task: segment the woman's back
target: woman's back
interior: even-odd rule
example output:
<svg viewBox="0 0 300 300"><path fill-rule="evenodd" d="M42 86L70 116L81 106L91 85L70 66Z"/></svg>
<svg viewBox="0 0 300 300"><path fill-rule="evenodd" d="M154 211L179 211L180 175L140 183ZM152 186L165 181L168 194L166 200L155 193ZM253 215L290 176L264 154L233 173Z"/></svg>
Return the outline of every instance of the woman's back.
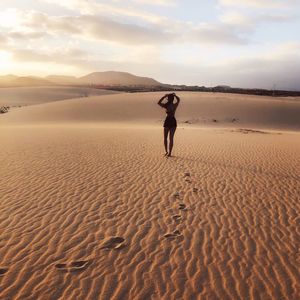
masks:
<svg viewBox="0 0 300 300"><path fill-rule="evenodd" d="M170 94L167 94L162 97L158 102L157 104L163 108L165 109L167 116L164 122L164 144L166 152L165 155L169 157L171 156L173 147L173 140L174 136L177 126L177 122L175 118L175 113L179 103L180 102L180 98L174 93ZM167 103L162 103L165 98L169 98L168 99ZM168 149L168 134L170 139L169 148L169 152ZM178 100L175 104L174 101L173 103L174 99Z"/></svg>
<svg viewBox="0 0 300 300"><path fill-rule="evenodd" d="M174 117L175 115L175 114L178 104L170 103L168 104L167 102L165 105L166 113L168 117Z"/></svg>

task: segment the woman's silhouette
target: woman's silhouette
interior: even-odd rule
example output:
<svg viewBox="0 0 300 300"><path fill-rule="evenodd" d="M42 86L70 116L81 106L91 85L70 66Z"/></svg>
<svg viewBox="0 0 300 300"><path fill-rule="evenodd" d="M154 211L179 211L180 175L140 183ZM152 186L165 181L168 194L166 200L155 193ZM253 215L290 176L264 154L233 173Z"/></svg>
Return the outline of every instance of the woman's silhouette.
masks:
<svg viewBox="0 0 300 300"><path fill-rule="evenodd" d="M170 94L167 94L161 98L158 102L158 103L162 108L166 109L166 114L167 114L166 118L164 122L164 140L165 152L166 150L165 156L171 156L173 147L173 140L177 125L177 122L175 118L175 112L179 104L180 100L180 98L174 93ZM166 103L162 103L162 101L166 98L167 98L167 102ZM168 134L169 136L169 152L168 149ZM174 101L175 97L177 101L175 104Z"/></svg>

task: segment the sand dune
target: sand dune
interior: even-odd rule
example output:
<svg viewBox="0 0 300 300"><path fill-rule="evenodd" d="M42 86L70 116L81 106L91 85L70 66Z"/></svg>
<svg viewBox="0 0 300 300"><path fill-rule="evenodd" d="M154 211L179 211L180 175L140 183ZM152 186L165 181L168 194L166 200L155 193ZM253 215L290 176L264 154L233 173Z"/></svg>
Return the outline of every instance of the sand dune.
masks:
<svg viewBox="0 0 300 300"><path fill-rule="evenodd" d="M299 121L294 117L299 108L299 100L259 99L227 95L229 104L220 95L184 94L178 116L181 122L175 137L174 158L163 158L161 120L164 114L153 104L160 94L122 94L62 101L21 108L0 116L0 158L0 204L0 299L218 299L299 299L300 281L300 197L300 148ZM208 119L215 118L220 122L198 121L193 124L184 123L186 119L193 120L199 116ZM238 122L226 122L225 118L238 117Z"/></svg>
<svg viewBox="0 0 300 300"><path fill-rule="evenodd" d="M190 127L195 126L241 127L298 130L300 129L300 99L296 98L280 98L249 96L244 95L201 93L181 93L182 103L177 113L179 123ZM68 123L81 122L79 123L122 122L141 123L151 125L160 125L164 117L163 111L156 103L163 93L145 93L127 94L122 94L99 96L50 103L39 106L29 107L1 116L0 121L6 124L11 123Z"/></svg>
<svg viewBox="0 0 300 300"><path fill-rule="evenodd" d="M80 98L88 96L97 95L115 94L118 92L88 88L84 87L52 86L47 87L22 87L0 88L0 106L24 106L38 104L55 101L74 98Z"/></svg>

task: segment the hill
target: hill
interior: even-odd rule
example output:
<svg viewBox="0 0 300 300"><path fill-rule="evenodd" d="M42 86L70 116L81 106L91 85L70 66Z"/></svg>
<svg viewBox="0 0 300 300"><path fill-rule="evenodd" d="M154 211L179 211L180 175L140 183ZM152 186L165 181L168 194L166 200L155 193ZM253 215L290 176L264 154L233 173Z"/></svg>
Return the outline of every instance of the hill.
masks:
<svg viewBox="0 0 300 300"><path fill-rule="evenodd" d="M54 75L50 75L44 78L47 78L45 79L53 83L60 85L76 85L80 84L80 80L78 80L78 78L74 76L55 75Z"/></svg>
<svg viewBox="0 0 300 300"><path fill-rule="evenodd" d="M28 76L21 76L21 77L13 75L0 76L0 87L13 87L26 86L30 87L35 86L68 85L79 86L93 85L101 87L113 86L136 87L159 87L164 85L151 78L138 76L124 72L108 71L106 72L95 72L78 78L74 76L52 75L46 76L45 78Z"/></svg>
<svg viewBox="0 0 300 300"><path fill-rule="evenodd" d="M247 95L210 93L186 92L179 92L182 102L176 114L179 126L207 126L248 128L255 129L300 130L300 105L299 98L294 99ZM6 124L36 123L57 124L62 123L66 124L83 123L95 124L100 123L104 124L113 123L133 123L146 124L149 126L161 126L165 113L156 103L164 93L159 92L153 93L149 92L135 94L127 93L100 95L93 95L90 97L57 101L24 107L20 109L12 110L7 114L2 115L0 119L0 126ZM98 89L98 91L104 92L104 90Z"/></svg>
<svg viewBox="0 0 300 300"><path fill-rule="evenodd" d="M18 78L18 76L9 74L8 75L0 76L0 83L5 82L10 82Z"/></svg>
<svg viewBox="0 0 300 300"><path fill-rule="evenodd" d="M110 94L114 94L119 93L108 90L100 89L96 89L91 87L77 86L61 86L54 85L50 86L32 86L8 87L0 89L0 107L6 107L25 106L29 105L42 104L48 102L58 101L67 99L84 98L92 96L97 96Z"/></svg>
<svg viewBox="0 0 300 300"><path fill-rule="evenodd" d="M49 75L44 78L28 76L26 77L20 77L13 75L0 76L0 87L26 87L49 86L62 86L85 87L90 87L107 90L113 90L121 92L143 92L166 91L181 91L204 92L234 93L239 94L245 94L266 96L289 97L287 96L300 97L300 91L284 90L272 90L252 88L246 88L232 87L225 85L218 85L214 87L180 85L168 84L164 84L152 78L139 76L134 75L126 72L110 71L106 71L104 72L94 72L81 77L57 75Z"/></svg>
<svg viewBox="0 0 300 300"><path fill-rule="evenodd" d="M163 85L159 82L151 78L138 76L128 73L124 72L109 71L105 72L95 72L87 75L80 78L79 79L82 83L98 85L106 85L131 86L159 86Z"/></svg>
<svg viewBox="0 0 300 300"><path fill-rule="evenodd" d="M53 83L45 79L37 77L17 77L11 81L11 84L14 86L46 86L53 85Z"/></svg>

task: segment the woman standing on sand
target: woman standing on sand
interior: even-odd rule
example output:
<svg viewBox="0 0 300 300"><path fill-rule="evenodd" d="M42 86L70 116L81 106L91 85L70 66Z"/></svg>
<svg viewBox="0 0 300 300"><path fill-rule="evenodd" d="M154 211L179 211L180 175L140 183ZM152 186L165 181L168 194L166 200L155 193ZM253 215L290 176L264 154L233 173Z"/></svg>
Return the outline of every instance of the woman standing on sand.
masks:
<svg viewBox="0 0 300 300"><path fill-rule="evenodd" d="M166 114L167 114L166 118L164 122L164 140L165 152L166 150L165 156L171 157L173 146L173 142L174 136L177 126L177 122L175 118L175 112L179 104L180 100L180 98L174 93L170 93L172 94L167 94L161 98L158 102L158 103L162 108L166 109ZM167 98L167 102L166 103L162 103L162 101L166 98ZM169 136L169 152L168 149L168 134ZM175 97L177 101L178 102L174 103L173 104Z"/></svg>

